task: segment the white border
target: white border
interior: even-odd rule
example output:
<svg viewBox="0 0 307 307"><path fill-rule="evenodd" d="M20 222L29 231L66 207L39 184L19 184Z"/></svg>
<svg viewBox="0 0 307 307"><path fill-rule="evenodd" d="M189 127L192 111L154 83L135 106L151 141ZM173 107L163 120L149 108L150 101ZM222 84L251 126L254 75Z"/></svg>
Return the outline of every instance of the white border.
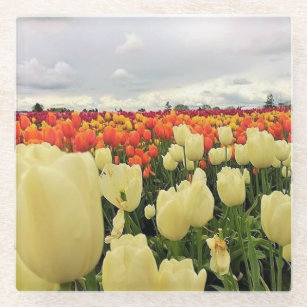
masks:
<svg viewBox="0 0 307 307"><path fill-rule="evenodd" d="M243 1L229 0L214 1L189 0L174 0L170 1L156 0L143 1L123 0L114 1L102 0L51 0L47 3L36 0L16 0L13 5L11 1L1 1L0 6L1 21L0 26L0 121L1 125L0 134L1 179L0 183L1 203L0 226L1 258L0 267L1 277L0 306L7 306L158 306L211 306L216 305L231 306L235 305L250 306L268 305L277 306L303 306L305 302L307 269L306 265L307 239L306 231L307 219L306 191L307 155L307 103L306 98L307 58L306 42L307 34L307 2L286 0L281 2L276 0ZM183 293L61 293L17 292L15 288L15 253L14 249L15 235L15 163L14 146L15 74L15 67L16 17L80 17L79 12L83 13L82 17L123 17L127 16L138 17L180 17L230 17L229 14L234 17L275 17L291 17L292 23L292 44L293 60L292 65L293 71L292 75L293 129L294 157L293 200L293 291L285 293L191 293L187 292ZM176 13L169 16L170 11Z"/></svg>

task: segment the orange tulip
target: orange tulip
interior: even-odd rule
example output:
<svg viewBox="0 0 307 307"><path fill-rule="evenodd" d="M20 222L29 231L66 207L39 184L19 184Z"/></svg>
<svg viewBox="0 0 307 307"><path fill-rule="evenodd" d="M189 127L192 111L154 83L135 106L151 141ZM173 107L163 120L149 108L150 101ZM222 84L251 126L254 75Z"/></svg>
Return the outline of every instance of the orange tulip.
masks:
<svg viewBox="0 0 307 307"><path fill-rule="evenodd" d="M47 126L49 127L45 127L42 131L43 135L43 138L44 142L47 142L51 144L52 145L54 145L56 141L57 136L55 130L51 127Z"/></svg>
<svg viewBox="0 0 307 307"><path fill-rule="evenodd" d="M148 151L150 156L152 157L156 157L158 154L158 148L153 144L151 145L149 145Z"/></svg>
<svg viewBox="0 0 307 307"><path fill-rule="evenodd" d="M52 112L48 112L46 118L46 122L49 124L47 125L54 126L56 125L56 115Z"/></svg>
<svg viewBox="0 0 307 307"><path fill-rule="evenodd" d="M136 131L131 131L129 134L129 141L130 145L135 146L135 147L139 144L140 140L140 134Z"/></svg>
<svg viewBox="0 0 307 307"><path fill-rule="evenodd" d="M129 144L126 148L126 154L128 157L132 157L134 155L135 151L134 152L134 147L130 145Z"/></svg>
<svg viewBox="0 0 307 307"><path fill-rule="evenodd" d="M81 119L78 112L76 112L76 111L72 113L71 117L72 123L75 129L76 129L80 128L81 124Z"/></svg>
<svg viewBox="0 0 307 307"><path fill-rule="evenodd" d="M103 133L103 139L104 143L111 145L114 140L116 132L115 129L110 126L108 126L104 128Z"/></svg>
<svg viewBox="0 0 307 307"><path fill-rule="evenodd" d="M21 129L24 130L31 125L31 121L29 119L26 115L21 115L19 119Z"/></svg>

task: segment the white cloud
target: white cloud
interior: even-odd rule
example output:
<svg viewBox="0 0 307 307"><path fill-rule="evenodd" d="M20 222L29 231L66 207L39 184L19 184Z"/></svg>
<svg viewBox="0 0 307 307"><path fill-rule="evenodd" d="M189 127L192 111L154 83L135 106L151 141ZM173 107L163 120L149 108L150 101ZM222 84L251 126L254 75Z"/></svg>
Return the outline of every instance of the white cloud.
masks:
<svg viewBox="0 0 307 307"><path fill-rule="evenodd" d="M46 89L65 88L70 86L74 80L76 72L70 65L64 62L57 62L52 68L48 68L41 64L35 57L30 60L26 61L22 64L18 65L17 76L17 81L18 85L28 86L36 88Z"/></svg>
<svg viewBox="0 0 307 307"><path fill-rule="evenodd" d="M126 71L126 70L122 68L119 68L117 69L112 73L111 78L114 79L129 79L134 78L134 76Z"/></svg>
<svg viewBox="0 0 307 307"><path fill-rule="evenodd" d="M35 96L17 97L17 110L22 110L29 111L34 104L38 102L44 106L44 109L47 109L51 107L63 107L71 109L80 110L86 109L95 108L95 105L92 97L84 95L78 96L49 96Z"/></svg>
<svg viewBox="0 0 307 307"><path fill-rule="evenodd" d="M159 91L154 91L142 93L137 98L122 99L118 99L113 95L105 95L101 97L98 106L99 110L112 110L121 108L124 110L136 110L143 107L147 110L154 110L163 109L168 100L172 106L179 104L189 105L192 109L207 103L212 106L217 106L224 108L231 105L235 107L240 106L248 106L252 107L261 105L265 102L267 94L272 93L275 98L276 103L291 100L291 91L289 79L278 79L262 80L253 75L247 76L251 83L239 84L234 84L233 80L238 79L242 79L242 77L237 75L230 75L203 82L193 84Z"/></svg>
<svg viewBox="0 0 307 307"><path fill-rule="evenodd" d="M128 33L130 34L125 34L125 38L126 38L125 42L122 44L117 46L116 51L117 54L120 54L135 50L139 50L143 48L144 46L142 39L137 35L134 33Z"/></svg>

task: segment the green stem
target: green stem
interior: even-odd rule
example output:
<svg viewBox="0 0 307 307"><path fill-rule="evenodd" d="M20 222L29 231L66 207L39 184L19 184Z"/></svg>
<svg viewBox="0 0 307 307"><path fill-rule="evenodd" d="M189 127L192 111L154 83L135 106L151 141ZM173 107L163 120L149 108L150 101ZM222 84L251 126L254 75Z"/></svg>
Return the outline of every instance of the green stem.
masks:
<svg viewBox="0 0 307 307"><path fill-rule="evenodd" d="M262 192L263 194L267 194L266 181L265 174L265 170L263 167L261 170L261 178L262 188Z"/></svg>
<svg viewBox="0 0 307 307"><path fill-rule="evenodd" d="M89 272L86 276L86 280L85 282L87 291L97 291L97 288L96 277L94 269L93 270Z"/></svg>
<svg viewBox="0 0 307 307"><path fill-rule="evenodd" d="M241 232L241 228L239 220L239 213L236 207L234 207L234 209L235 221L238 234L241 247L242 251L243 257L244 262L247 276L248 280L249 287L250 291L252 289L251 276L249 267L247 259L246 251L245 250L244 243Z"/></svg>
<svg viewBox="0 0 307 307"><path fill-rule="evenodd" d="M259 186L259 177L257 172L255 173L256 181L256 187L257 197L259 194L260 189Z"/></svg>
<svg viewBox="0 0 307 307"><path fill-rule="evenodd" d="M129 213L126 211L124 211L125 224L124 228L125 226L125 230L126 234L131 234L130 222L129 217Z"/></svg>
<svg viewBox="0 0 307 307"><path fill-rule="evenodd" d="M63 291L70 291L71 289L71 282L66 282L68 283L61 283L60 285L60 289L58 290Z"/></svg>
<svg viewBox="0 0 307 307"><path fill-rule="evenodd" d="M225 166L227 166L227 146L225 146Z"/></svg>
<svg viewBox="0 0 307 307"><path fill-rule="evenodd" d="M179 254L179 241L171 241L173 256L177 261Z"/></svg>
<svg viewBox="0 0 307 307"><path fill-rule="evenodd" d="M201 269L202 263L202 228L200 227L196 229L197 241L198 258L198 273Z"/></svg>
<svg viewBox="0 0 307 307"><path fill-rule="evenodd" d="M270 266L271 288L274 291L276 291L276 287L275 274L275 270L273 254L273 250L272 243L274 243L270 241L269 254Z"/></svg>
<svg viewBox="0 0 307 307"><path fill-rule="evenodd" d="M277 260L277 291L281 291L282 289L282 264L283 266L282 251L283 247L281 246L279 246L279 252Z"/></svg>

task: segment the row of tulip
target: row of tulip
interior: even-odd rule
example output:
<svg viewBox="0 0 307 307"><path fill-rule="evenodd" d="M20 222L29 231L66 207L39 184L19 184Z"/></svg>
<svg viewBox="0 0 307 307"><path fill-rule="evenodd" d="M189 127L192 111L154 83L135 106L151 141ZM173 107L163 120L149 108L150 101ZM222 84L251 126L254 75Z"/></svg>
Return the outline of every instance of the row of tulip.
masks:
<svg viewBox="0 0 307 307"><path fill-rule="evenodd" d="M127 117L119 118L122 114L112 114L108 120L107 114L89 123L81 119L80 114L74 112L72 120L56 119L51 123L52 113L46 113L50 118L37 125L25 115L19 115L16 132L17 180L17 288L21 290L69 290L121 290L286 290L290 289L291 233L291 144L287 142L291 136L290 110L275 110L256 114L251 112L242 119L238 113L231 115L218 114L214 119L197 115L177 114L173 111L168 114L156 114L152 117L137 113L129 120L131 127L127 123ZM62 133L60 142L46 142L47 129ZM79 134L83 134L92 142L81 150L77 147ZM239 140L243 134L245 142Z"/></svg>

